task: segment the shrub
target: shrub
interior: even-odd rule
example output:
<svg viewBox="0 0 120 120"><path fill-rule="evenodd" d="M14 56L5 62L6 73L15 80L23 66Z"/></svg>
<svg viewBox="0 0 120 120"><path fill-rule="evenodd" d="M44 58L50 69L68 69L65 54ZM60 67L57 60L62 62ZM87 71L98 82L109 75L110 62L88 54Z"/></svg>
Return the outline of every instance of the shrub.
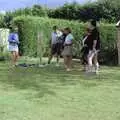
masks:
<svg viewBox="0 0 120 120"><path fill-rule="evenodd" d="M21 43L20 46L20 50L24 55L35 56L37 55L37 34L38 32L42 32L43 34L43 42L44 50L43 48L44 54L44 56L48 55L49 51L49 45L48 45L50 38L52 27L55 25L59 26L60 28L64 28L70 26L73 31L74 39L75 37L74 44L74 57L80 58L80 55L81 45L78 43L82 40L85 28L85 24L74 21L69 21L56 19L52 19L39 17L21 16L14 18L15 23L18 25L19 29L20 39ZM101 36L102 48L100 57L102 62L107 63L115 63L116 61L116 59L115 60L111 60L111 56L113 58L115 58L116 54L114 53L118 52L116 50L116 29L114 25L112 24L101 24L100 30Z"/></svg>

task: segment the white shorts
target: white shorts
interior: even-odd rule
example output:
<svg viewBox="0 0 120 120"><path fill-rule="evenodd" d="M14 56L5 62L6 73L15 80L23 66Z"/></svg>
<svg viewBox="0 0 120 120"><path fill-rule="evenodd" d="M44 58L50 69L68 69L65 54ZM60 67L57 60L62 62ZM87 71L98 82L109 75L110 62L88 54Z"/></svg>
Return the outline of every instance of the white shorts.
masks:
<svg viewBox="0 0 120 120"><path fill-rule="evenodd" d="M19 50L18 45L9 45L9 51L12 52L19 52Z"/></svg>
<svg viewBox="0 0 120 120"><path fill-rule="evenodd" d="M100 50L92 51L94 50L90 50L88 56L88 58L92 58L96 55L98 55L99 51Z"/></svg>

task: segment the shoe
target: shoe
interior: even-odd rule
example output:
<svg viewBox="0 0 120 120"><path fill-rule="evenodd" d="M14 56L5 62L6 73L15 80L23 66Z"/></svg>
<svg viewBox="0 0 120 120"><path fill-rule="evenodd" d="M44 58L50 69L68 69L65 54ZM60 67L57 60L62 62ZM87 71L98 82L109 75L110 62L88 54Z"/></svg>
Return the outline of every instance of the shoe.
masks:
<svg viewBox="0 0 120 120"><path fill-rule="evenodd" d="M96 69L95 74L98 75L99 73L98 69L97 71Z"/></svg>
<svg viewBox="0 0 120 120"><path fill-rule="evenodd" d="M50 63L50 61L48 61L48 66Z"/></svg>
<svg viewBox="0 0 120 120"><path fill-rule="evenodd" d="M57 63L56 66L57 67L61 66Z"/></svg>
<svg viewBox="0 0 120 120"><path fill-rule="evenodd" d="M65 69L67 69L67 65L65 65Z"/></svg>
<svg viewBox="0 0 120 120"><path fill-rule="evenodd" d="M67 67L66 71L69 72L72 70L68 68Z"/></svg>

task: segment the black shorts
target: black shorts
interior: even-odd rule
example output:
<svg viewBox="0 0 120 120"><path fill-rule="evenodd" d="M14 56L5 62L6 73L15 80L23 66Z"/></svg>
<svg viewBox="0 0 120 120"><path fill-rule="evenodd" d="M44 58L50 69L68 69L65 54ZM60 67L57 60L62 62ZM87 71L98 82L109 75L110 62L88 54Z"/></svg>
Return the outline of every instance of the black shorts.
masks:
<svg viewBox="0 0 120 120"><path fill-rule="evenodd" d="M89 51L88 47L83 47L81 51L82 55L82 64L87 64L88 62L87 61L87 57L89 53Z"/></svg>
<svg viewBox="0 0 120 120"><path fill-rule="evenodd" d="M62 45L61 43L56 43L58 44L53 44L51 50L51 54L53 55L58 54L56 55L61 55Z"/></svg>

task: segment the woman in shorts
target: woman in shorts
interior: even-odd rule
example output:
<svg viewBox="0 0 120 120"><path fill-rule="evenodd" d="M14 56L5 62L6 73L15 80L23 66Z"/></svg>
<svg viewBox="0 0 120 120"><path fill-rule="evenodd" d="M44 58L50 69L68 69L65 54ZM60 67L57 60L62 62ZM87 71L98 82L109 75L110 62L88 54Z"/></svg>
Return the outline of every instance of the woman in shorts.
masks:
<svg viewBox="0 0 120 120"><path fill-rule="evenodd" d="M10 32L8 40L9 44L9 50L11 53L12 63L15 67L19 56L19 47L18 49L19 42L18 29L17 27L12 27Z"/></svg>
<svg viewBox="0 0 120 120"><path fill-rule="evenodd" d="M72 60L72 45L74 37L73 36L71 32L71 29L70 28L66 28L65 27L64 32L66 35L65 41L64 44L64 48L62 54L62 55L64 58L64 62L66 70L69 71L71 70Z"/></svg>

